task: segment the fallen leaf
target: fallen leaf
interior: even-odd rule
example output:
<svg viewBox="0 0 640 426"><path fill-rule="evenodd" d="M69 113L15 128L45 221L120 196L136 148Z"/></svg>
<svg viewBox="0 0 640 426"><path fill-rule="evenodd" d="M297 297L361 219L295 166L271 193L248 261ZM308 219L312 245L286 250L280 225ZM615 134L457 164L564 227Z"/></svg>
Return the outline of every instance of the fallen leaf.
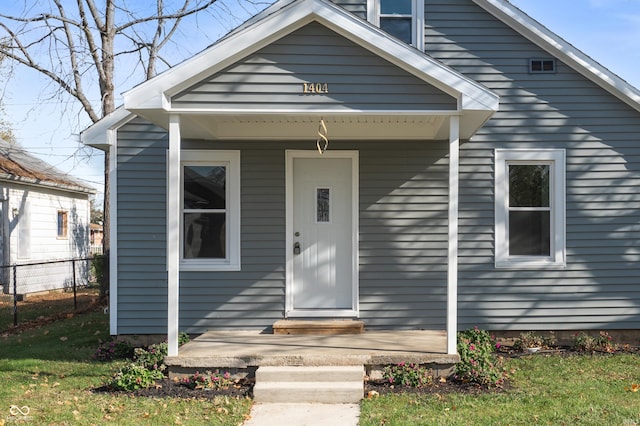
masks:
<svg viewBox="0 0 640 426"><path fill-rule="evenodd" d="M377 397L379 397L379 393L377 391L373 390L368 392L367 397L370 399Z"/></svg>
<svg viewBox="0 0 640 426"><path fill-rule="evenodd" d="M64 336L60 337L60 340L63 341L67 341L68 339L68 337Z"/></svg>
<svg viewBox="0 0 640 426"><path fill-rule="evenodd" d="M448 380L444 377L442 377L439 379L440 383L446 383L447 381Z"/></svg>

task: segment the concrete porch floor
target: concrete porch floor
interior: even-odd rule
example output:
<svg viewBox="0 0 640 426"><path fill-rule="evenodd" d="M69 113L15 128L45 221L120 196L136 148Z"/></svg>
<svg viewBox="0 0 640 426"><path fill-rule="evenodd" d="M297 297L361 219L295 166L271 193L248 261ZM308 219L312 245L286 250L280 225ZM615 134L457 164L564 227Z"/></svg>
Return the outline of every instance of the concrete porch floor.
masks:
<svg viewBox="0 0 640 426"><path fill-rule="evenodd" d="M279 335L242 331L209 331L192 340L180 348L178 356L166 357L165 362L169 369L170 374L180 374L196 370L202 371L217 369L249 369L262 366L324 366L363 365L369 368L403 362L429 365L438 370L446 370L459 361L459 356L446 353L446 331L367 331L361 334L339 335Z"/></svg>

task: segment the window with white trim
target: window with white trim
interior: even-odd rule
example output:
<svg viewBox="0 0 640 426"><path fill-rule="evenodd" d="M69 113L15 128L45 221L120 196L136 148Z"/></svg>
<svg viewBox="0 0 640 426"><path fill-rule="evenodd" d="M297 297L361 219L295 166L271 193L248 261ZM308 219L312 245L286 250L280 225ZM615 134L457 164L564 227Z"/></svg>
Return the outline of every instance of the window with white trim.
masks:
<svg viewBox="0 0 640 426"><path fill-rule="evenodd" d="M181 213L181 243L180 247L181 269L186 270L240 270L240 151L200 150L186 150L181 153L182 200Z"/></svg>
<svg viewBox="0 0 640 426"><path fill-rule="evenodd" d="M495 153L495 263L498 268L564 267L565 263L565 150L505 150L497 149Z"/></svg>
<svg viewBox="0 0 640 426"><path fill-rule="evenodd" d="M419 0L368 0L368 20L386 32L405 42L422 50L424 44L423 40L424 36L423 20L424 12L424 2Z"/></svg>

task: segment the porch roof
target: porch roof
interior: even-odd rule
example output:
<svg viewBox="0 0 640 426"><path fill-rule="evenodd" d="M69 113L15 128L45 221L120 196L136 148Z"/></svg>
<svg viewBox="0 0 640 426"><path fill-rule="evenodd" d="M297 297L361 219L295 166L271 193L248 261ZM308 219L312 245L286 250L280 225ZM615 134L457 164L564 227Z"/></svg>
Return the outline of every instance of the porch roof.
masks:
<svg viewBox="0 0 640 426"><path fill-rule="evenodd" d="M313 137L319 118L324 118L330 128L331 139L375 139L394 138L427 140L448 138L448 117L459 115L461 138L468 139L498 110L499 97L487 88L405 43L395 39L371 24L327 0L280 1L199 54L156 77L124 93L124 104L122 108L167 129L170 115L180 115L182 137L209 139L282 139L283 135L290 139ZM318 23L375 56L389 62L401 72L406 73L449 96L458 104L454 109L419 109L400 110L375 106L368 108L301 108L277 109L266 107L256 109L226 108L220 105L211 104L195 109L186 109L175 103L174 98L189 88L241 61L254 53L311 23ZM85 143L96 146L110 143L102 136L89 130L83 136ZM114 129L119 117L107 118L107 123L96 123L102 129ZM375 94L375 86L369 94Z"/></svg>

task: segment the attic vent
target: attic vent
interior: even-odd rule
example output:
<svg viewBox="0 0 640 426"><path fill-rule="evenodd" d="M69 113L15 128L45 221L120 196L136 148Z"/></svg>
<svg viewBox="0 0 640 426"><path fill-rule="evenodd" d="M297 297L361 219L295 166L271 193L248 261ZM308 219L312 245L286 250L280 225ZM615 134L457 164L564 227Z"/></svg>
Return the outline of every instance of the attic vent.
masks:
<svg viewBox="0 0 640 426"><path fill-rule="evenodd" d="M556 63L556 59L537 59L529 59L529 73L555 73L557 70Z"/></svg>

